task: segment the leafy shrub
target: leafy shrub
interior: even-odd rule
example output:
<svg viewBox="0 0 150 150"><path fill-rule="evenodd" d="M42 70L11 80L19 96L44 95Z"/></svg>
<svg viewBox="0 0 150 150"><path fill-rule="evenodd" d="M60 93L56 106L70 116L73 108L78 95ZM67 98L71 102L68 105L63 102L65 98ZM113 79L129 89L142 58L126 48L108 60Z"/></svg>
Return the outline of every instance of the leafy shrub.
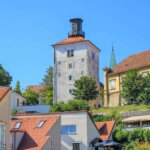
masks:
<svg viewBox="0 0 150 150"><path fill-rule="evenodd" d="M58 112L69 111L84 110L89 110L90 108L90 107L87 101L83 100L79 100L75 99L74 100L70 100L66 103L62 102L57 102L53 104L51 111L54 112Z"/></svg>

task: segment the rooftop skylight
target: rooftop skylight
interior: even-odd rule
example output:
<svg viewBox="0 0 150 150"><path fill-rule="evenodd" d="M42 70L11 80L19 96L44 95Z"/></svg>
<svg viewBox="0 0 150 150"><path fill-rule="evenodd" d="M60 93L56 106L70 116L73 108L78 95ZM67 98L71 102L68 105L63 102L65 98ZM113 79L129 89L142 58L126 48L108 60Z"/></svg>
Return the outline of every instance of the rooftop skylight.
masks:
<svg viewBox="0 0 150 150"><path fill-rule="evenodd" d="M15 126L13 127L16 129L20 128L21 124L21 122L16 122Z"/></svg>
<svg viewBox="0 0 150 150"><path fill-rule="evenodd" d="M35 127L40 128L41 128L45 122L45 120L41 120L37 126Z"/></svg>

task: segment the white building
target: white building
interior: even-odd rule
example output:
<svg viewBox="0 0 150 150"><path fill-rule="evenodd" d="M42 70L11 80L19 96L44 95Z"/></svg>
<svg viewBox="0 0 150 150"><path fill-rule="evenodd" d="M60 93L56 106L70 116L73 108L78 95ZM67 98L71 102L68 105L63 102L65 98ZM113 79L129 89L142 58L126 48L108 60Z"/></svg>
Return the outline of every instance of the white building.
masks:
<svg viewBox="0 0 150 150"><path fill-rule="evenodd" d="M74 81L80 79L81 76L92 76L95 80L97 83L98 90L99 88L99 51L100 51L93 43L88 40L85 39L84 33L82 30L82 19L72 19L70 20L71 24L71 31L68 35L68 38L64 40L53 45L54 49L54 102L58 101L62 101L66 102L71 99L73 99L72 92L73 87L74 89ZM98 105L101 103L99 102L96 104Z"/></svg>
<svg viewBox="0 0 150 150"><path fill-rule="evenodd" d="M53 113L45 114L39 114L42 115L51 115L49 116L56 115L60 115L61 117L61 150L95 150L95 149L92 144L94 143L92 142L99 140L100 138L100 134L95 124L92 120L88 112L86 111L72 111L70 112Z"/></svg>

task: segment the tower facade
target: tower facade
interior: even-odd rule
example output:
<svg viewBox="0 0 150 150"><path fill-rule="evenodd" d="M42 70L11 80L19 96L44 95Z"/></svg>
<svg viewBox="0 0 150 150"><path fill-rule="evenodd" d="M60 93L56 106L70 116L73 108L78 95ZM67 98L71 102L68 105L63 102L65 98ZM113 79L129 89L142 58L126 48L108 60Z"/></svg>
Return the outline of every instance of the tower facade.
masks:
<svg viewBox="0 0 150 150"><path fill-rule="evenodd" d="M81 76L92 76L93 78L97 83L97 87L99 90L99 51L100 51L93 43L88 40L85 39L85 34L82 30L82 19L76 18L77 19L72 19L70 20L71 26L71 30L68 34L68 38L53 45L54 49L54 102L61 101L66 102L69 100L73 99L72 91L74 88L74 81L80 79ZM99 104L99 102L97 99L97 104Z"/></svg>

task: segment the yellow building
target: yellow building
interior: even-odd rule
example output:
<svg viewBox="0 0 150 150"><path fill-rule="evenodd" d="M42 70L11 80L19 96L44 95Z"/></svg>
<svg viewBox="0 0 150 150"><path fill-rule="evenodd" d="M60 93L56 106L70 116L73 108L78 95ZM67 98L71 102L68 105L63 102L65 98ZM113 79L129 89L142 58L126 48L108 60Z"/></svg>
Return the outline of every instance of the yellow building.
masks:
<svg viewBox="0 0 150 150"><path fill-rule="evenodd" d="M131 69L136 69L140 72L139 73L143 74L143 76L149 73L150 73L150 50L148 50L134 55L132 55L128 57L124 60L111 69L106 67L106 68L102 69L104 70L104 107L108 107L121 105L123 104L122 101L120 94L122 89L121 84L122 77Z"/></svg>
<svg viewBox="0 0 150 150"><path fill-rule="evenodd" d="M4 88L0 88L0 150L10 150L10 134L8 133L10 133L9 129L10 131L10 97L11 89L8 87L2 87Z"/></svg>

